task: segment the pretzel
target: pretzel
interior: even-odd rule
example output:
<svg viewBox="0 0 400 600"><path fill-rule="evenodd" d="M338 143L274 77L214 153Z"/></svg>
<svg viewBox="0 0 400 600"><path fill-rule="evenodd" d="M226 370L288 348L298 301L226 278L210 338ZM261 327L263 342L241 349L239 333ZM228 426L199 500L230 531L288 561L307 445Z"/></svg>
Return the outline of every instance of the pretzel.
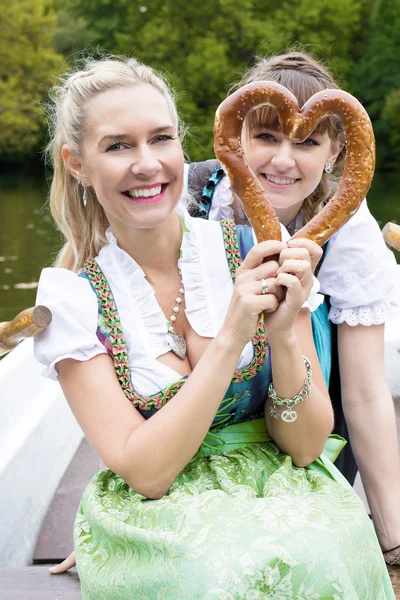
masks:
<svg viewBox="0 0 400 600"><path fill-rule="evenodd" d="M400 251L400 225L390 222L388 222L382 230L382 232L385 242L396 250Z"/></svg>
<svg viewBox="0 0 400 600"><path fill-rule="evenodd" d="M269 201L268 195L247 162L241 141L242 129L245 118L250 111L268 105L276 110L283 133L293 142L299 143L307 139L321 120L328 115L335 115L341 119L347 141L346 162L341 180L336 192L327 205L293 237L305 237L322 245L343 225L355 214L368 191L373 177L375 162L375 144L372 126L368 115L363 107L353 96L341 90L326 89L313 95L300 110L295 97L290 91L275 82L266 81L251 83L241 88L224 100L217 110L214 127L214 142L215 154L229 176L232 190L238 195L243 204L243 208L259 242L270 239L281 239L281 232L278 218Z"/></svg>

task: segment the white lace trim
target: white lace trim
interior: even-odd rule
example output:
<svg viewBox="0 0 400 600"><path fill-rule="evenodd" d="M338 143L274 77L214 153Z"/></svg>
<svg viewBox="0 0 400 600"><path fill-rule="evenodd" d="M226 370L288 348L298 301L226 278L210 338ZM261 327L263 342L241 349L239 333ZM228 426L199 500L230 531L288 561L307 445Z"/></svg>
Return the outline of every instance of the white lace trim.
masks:
<svg viewBox="0 0 400 600"><path fill-rule="evenodd" d="M326 289L326 293L332 292L333 289L335 292L348 290L360 281L365 279L375 272L379 270L380 264L379 257L372 253L364 257L354 265L345 271L340 273L333 279L329 283L329 291Z"/></svg>
<svg viewBox="0 0 400 600"><path fill-rule="evenodd" d="M390 310L389 302L378 302L372 305L343 309L331 307L329 314L329 319L334 323L338 325L344 322L351 326L363 325L364 326L378 325L384 323L388 318Z"/></svg>

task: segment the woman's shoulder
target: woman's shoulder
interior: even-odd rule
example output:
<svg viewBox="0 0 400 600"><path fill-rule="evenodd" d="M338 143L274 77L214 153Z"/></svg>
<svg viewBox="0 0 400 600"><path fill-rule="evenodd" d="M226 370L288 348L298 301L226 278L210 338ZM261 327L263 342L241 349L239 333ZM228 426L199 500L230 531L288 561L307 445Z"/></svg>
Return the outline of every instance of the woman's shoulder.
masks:
<svg viewBox="0 0 400 600"><path fill-rule="evenodd" d="M375 324L385 321L388 311L387 298L394 287L397 279L396 261L393 254L386 245L377 222L370 212L365 199L359 210L331 239L318 275L321 285L321 291L331 297L332 310L330 316L335 323L347 322L353 325L360 324ZM344 313L349 309L351 314Z"/></svg>
<svg viewBox="0 0 400 600"><path fill-rule="evenodd" d="M52 314L52 322L46 330L34 338L35 355L38 360L46 366L45 375L56 380L57 374L55 367L56 363L65 358L74 358L78 360L87 360L97 354L106 352L96 335L98 314L97 299L89 280L72 271L61 268L47 268L42 271L39 282L36 303L47 306Z"/></svg>
<svg viewBox="0 0 400 600"><path fill-rule="evenodd" d="M36 302L38 304L43 304L52 310L59 309L60 306L70 307L76 309L80 312L90 310L97 306L97 301L89 280L85 275L84 271L75 272L68 269L56 267L50 267L42 270L39 281Z"/></svg>
<svg viewBox="0 0 400 600"><path fill-rule="evenodd" d="M395 262L394 255L386 246L378 223L369 210L366 199L364 200L359 209L351 218L331 239L328 244L328 248L320 271L321 279L328 279L343 278L346 272L358 273L360 277L368 275L378 267L386 267L391 271Z"/></svg>

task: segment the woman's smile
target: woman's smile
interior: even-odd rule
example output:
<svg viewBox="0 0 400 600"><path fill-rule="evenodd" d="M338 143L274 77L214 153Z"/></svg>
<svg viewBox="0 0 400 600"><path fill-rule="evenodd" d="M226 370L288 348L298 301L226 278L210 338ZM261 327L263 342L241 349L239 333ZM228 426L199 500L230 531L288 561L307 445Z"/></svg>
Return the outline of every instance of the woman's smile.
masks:
<svg viewBox="0 0 400 600"><path fill-rule="evenodd" d="M165 193L169 183L156 183L153 184L138 186L122 192L123 195L135 203L145 203L143 204L155 203L161 200Z"/></svg>
<svg viewBox="0 0 400 600"><path fill-rule="evenodd" d="M301 179L297 178L286 177L277 175L272 175L265 173L260 173L260 176L265 180L267 184L274 188L279 188L281 189L290 187L297 183Z"/></svg>

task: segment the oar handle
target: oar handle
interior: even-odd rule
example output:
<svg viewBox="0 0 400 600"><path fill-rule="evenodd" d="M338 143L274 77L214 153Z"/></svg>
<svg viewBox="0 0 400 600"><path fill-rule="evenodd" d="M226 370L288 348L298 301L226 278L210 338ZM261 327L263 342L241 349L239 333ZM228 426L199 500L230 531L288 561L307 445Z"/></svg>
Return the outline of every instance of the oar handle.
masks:
<svg viewBox="0 0 400 600"><path fill-rule="evenodd" d="M17 315L12 321L4 323L0 326L0 356L12 349L22 340L33 336L42 331L51 323L52 317L51 311L45 306L36 306L24 310Z"/></svg>
<svg viewBox="0 0 400 600"><path fill-rule="evenodd" d="M400 225L390 222L388 222L384 227L382 231L383 236L386 243L391 246L396 250L400 251Z"/></svg>

